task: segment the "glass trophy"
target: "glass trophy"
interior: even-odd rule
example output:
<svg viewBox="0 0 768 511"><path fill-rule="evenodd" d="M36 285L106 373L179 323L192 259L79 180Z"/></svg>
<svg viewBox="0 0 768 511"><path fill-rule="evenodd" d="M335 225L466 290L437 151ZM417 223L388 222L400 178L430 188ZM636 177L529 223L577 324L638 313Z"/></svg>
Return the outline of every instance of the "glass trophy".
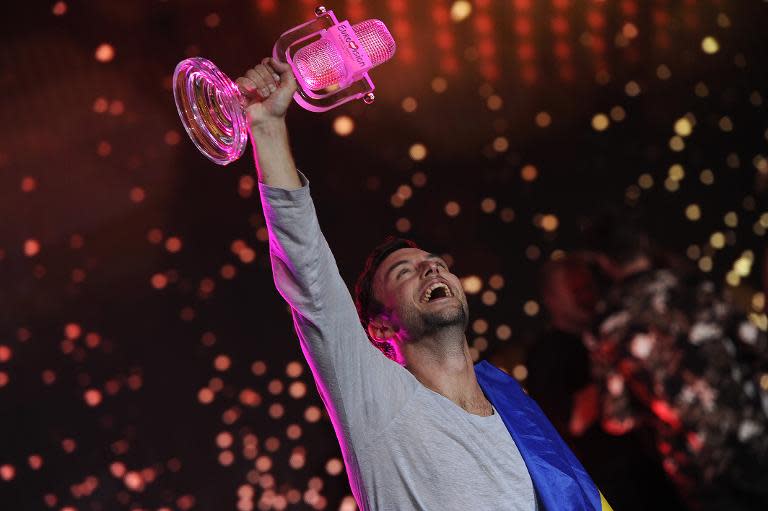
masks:
<svg viewBox="0 0 768 511"><path fill-rule="evenodd" d="M209 60L199 57L182 60L176 67L173 76L173 91L177 110L186 131L197 148L212 161L220 165L226 165L240 158L245 150L249 134L249 124L245 108L248 104L235 83ZM367 55L367 67L362 67L361 72L351 73L345 83L328 85L318 90L304 80L294 58L301 49L323 38L336 27L350 27L347 21L340 23L333 12L322 7L317 7L316 18L284 32L274 45L273 59L291 65L298 85L294 100L305 109L316 112L327 111L351 100L360 99L369 104L374 101L374 85L367 72L372 66ZM351 48L365 45L366 41L356 39L357 45L350 43ZM394 52L394 41L390 52Z"/></svg>

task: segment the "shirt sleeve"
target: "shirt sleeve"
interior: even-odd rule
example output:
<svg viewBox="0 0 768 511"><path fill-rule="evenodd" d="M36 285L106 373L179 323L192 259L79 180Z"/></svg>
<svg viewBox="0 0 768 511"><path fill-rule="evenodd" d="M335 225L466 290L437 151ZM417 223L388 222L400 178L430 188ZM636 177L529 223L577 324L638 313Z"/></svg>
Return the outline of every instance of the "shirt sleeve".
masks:
<svg viewBox="0 0 768 511"><path fill-rule="evenodd" d="M262 203L269 235L270 256L275 284L278 291L291 307L295 327L304 354L311 368L320 394L328 410L340 440L358 443L375 437L372 433L385 429L416 390L418 382L406 369L386 357L371 344L359 320L353 300L339 272L334 258L319 226L306 177L300 173L302 187L293 191L259 184Z"/></svg>

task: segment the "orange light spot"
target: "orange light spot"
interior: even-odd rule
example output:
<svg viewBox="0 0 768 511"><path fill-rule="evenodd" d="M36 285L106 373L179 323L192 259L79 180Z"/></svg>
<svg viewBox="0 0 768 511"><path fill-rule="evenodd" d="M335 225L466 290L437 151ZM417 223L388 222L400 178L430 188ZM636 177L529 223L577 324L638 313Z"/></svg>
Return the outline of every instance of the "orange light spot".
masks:
<svg viewBox="0 0 768 511"><path fill-rule="evenodd" d="M319 408L315 405L308 407L305 411L304 417L307 422L314 423L320 420L321 416L321 412Z"/></svg>
<svg viewBox="0 0 768 511"><path fill-rule="evenodd" d="M239 181L238 188L238 192L241 197L246 198L251 196L255 187L255 181L253 177L249 175L242 175Z"/></svg>
<svg viewBox="0 0 768 511"><path fill-rule="evenodd" d="M71 275L71 279L73 283L81 283L85 280L86 276L86 272L81 269L77 268L72 270Z"/></svg>
<svg viewBox="0 0 768 511"><path fill-rule="evenodd" d="M276 395L280 394L283 391L284 387L283 383L279 380L275 379L270 381L268 386L268 390L271 394Z"/></svg>
<svg viewBox="0 0 768 511"><path fill-rule="evenodd" d="M129 388L135 391L141 388L142 384L143 384L143 380L140 374L133 374L128 377L127 382Z"/></svg>
<svg viewBox="0 0 768 511"><path fill-rule="evenodd" d="M34 239L27 239L24 243L23 248L24 254L29 257L33 257L39 254L41 247L40 243Z"/></svg>
<svg viewBox="0 0 768 511"><path fill-rule="evenodd" d="M238 254L241 261L246 264L250 263L254 261L256 255L254 250L249 247L245 247Z"/></svg>
<svg viewBox="0 0 768 511"><path fill-rule="evenodd" d="M158 244L162 242L163 234L161 230L156 228L148 230L147 237L148 241L153 244Z"/></svg>
<svg viewBox="0 0 768 511"><path fill-rule="evenodd" d="M225 371L229 369L231 365L231 359L226 355L220 355L215 358L214 363L214 368L219 371Z"/></svg>
<svg viewBox="0 0 768 511"><path fill-rule="evenodd" d="M533 182L538 176L538 171L536 167L532 165L525 165L521 171L521 176L524 181Z"/></svg>
<svg viewBox="0 0 768 511"><path fill-rule="evenodd" d="M125 474L123 481L127 488L133 491L142 491L144 488L144 481L140 473L135 471L130 471Z"/></svg>
<svg viewBox="0 0 768 511"><path fill-rule="evenodd" d="M165 133L164 138L164 143L170 146L174 146L178 144L181 140L181 136L178 131L174 130L170 130Z"/></svg>
<svg viewBox="0 0 768 511"><path fill-rule="evenodd" d="M149 483L153 482L155 479L157 474L155 469L151 468L146 468L141 471L141 475L144 480Z"/></svg>
<svg viewBox="0 0 768 511"><path fill-rule="evenodd" d="M273 436L266 439L264 443L265 449L270 452L274 452L278 450L280 446L280 442L279 439Z"/></svg>
<svg viewBox="0 0 768 511"><path fill-rule="evenodd" d="M234 278L236 274L236 270L234 266L230 264L226 264L221 267L220 274L225 280L230 280Z"/></svg>
<svg viewBox="0 0 768 511"><path fill-rule="evenodd" d="M120 100L115 100L110 103L109 108L109 113L114 116L120 115L124 113L125 109L124 103Z"/></svg>
<svg viewBox="0 0 768 511"><path fill-rule="evenodd" d="M101 392L95 389L88 389L84 394L84 398L88 406L95 407L99 405L102 401L102 396Z"/></svg>
<svg viewBox="0 0 768 511"><path fill-rule="evenodd" d="M101 342L101 338L99 334L94 332L91 332L86 335L85 340L86 345L90 348L96 348Z"/></svg>
<svg viewBox="0 0 768 511"><path fill-rule="evenodd" d="M3 480L8 481L12 480L15 476L16 471L14 466L9 464L5 464L0 467L0 476Z"/></svg>
<svg viewBox="0 0 768 511"><path fill-rule="evenodd" d="M112 147L110 143L106 141L102 141L98 144L97 149L97 154L102 157L105 157L112 153Z"/></svg>
<svg viewBox="0 0 768 511"><path fill-rule="evenodd" d="M192 508L195 504L195 500L193 496L189 495L184 495L177 499L176 504L178 508L182 511L187 511Z"/></svg>
<svg viewBox="0 0 768 511"><path fill-rule="evenodd" d="M66 338L72 340L76 339L80 337L82 333L82 329L78 324L74 323L70 323L65 326L64 331Z"/></svg>
<svg viewBox="0 0 768 511"><path fill-rule="evenodd" d="M450 217L455 217L459 215L461 208L458 202L451 201L446 204L444 209L446 214Z"/></svg>
<svg viewBox="0 0 768 511"><path fill-rule="evenodd" d="M208 387L214 392L218 392L222 390L224 385L223 384L223 380L218 377L214 377L209 380L209 384Z"/></svg>
<svg viewBox="0 0 768 511"><path fill-rule="evenodd" d="M233 424L239 417L240 413L239 409L231 408L227 410L222 414L222 422L229 425Z"/></svg>
<svg viewBox="0 0 768 511"><path fill-rule="evenodd" d="M150 280L152 286L156 289L161 289L165 288L168 283L167 277L164 274L158 273L152 276Z"/></svg>
<svg viewBox="0 0 768 511"><path fill-rule="evenodd" d="M92 108L95 113L103 113L107 111L109 107L109 104L106 98L102 97L98 97L94 102Z"/></svg>
<svg viewBox="0 0 768 511"><path fill-rule="evenodd" d="M200 403L205 404L210 404L213 400L215 395L208 387L200 389L198 393L198 399Z"/></svg>
<svg viewBox="0 0 768 511"><path fill-rule="evenodd" d="M41 456L39 455L30 455L28 458L28 463L31 469L33 470L37 470L41 468L43 464L43 460Z"/></svg>
<svg viewBox="0 0 768 511"><path fill-rule="evenodd" d="M214 12L206 16L204 20L205 25L210 28L214 28L218 27L221 21L220 15Z"/></svg>
<svg viewBox="0 0 768 511"><path fill-rule="evenodd" d="M251 389L244 389L240 392L239 399L243 405L253 407L258 406L262 402L262 398L258 393Z"/></svg>
<svg viewBox="0 0 768 511"><path fill-rule="evenodd" d="M294 398L297 399L303 398L306 394L306 383L299 381L294 381L289 387L289 395Z"/></svg>
<svg viewBox="0 0 768 511"><path fill-rule="evenodd" d="M209 347L214 345L216 341L216 337L214 333L209 331L210 332L206 332L201 336L201 340L202 344Z"/></svg>
<svg viewBox="0 0 768 511"><path fill-rule="evenodd" d="M56 380L56 373L51 370L46 370L42 372L42 379L44 384L49 385L53 384Z"/></svg>
<svg viewBox="0 0 768 511"><path fill-rule="evenodd" d="M296 361L291 361L286 367L286 374L291 378L296 378L300 376L303 372L303 366L300 362Z"/></svg>
<svg viewBox="0 0 768 511"><path fill-rule="evenodd" d="M94 55L97 61L105 63L113 60L115 55L115 50L112 45L107 43L103 43L96 48Z"/></svg>
<svg viewBox="0 0 768 511"><path fill-rule="evenodd" d="M226 450L220 453L218 458L219 462L222 466L227 466L231 465L234 461L234 456L232 452L228 450Z"/></svg>
<svg viewBox="0 0 768 511"><path fill-rule="evenodd" d="M232 446L233 442L233 437L231 433L225 431L221 431L216 438L216 443L218 447L222 449L226 449Z"/></svg>
<svg viewBox="0 0 768 511"><path fill-rule="evenodd" d="M61 444L62 445L62 449L67 453L73 453L77 446L76 442L72 439L67 438L69 439L64 439Z"/></svg>
<svg viewBox="0 0 768 511"><path fill-rule="evenodd" d="M37 185L36 181L33 177L26 176L22 179L20 187L22 191L26 193L32 192L36 189Z"/></svg>
<svg viewBox="0 0 768 511"><path fill-rule="evenodd" d="M143 188L139 187L132 187L129 193L129 197L131 201L135 203L139 203L143 201L146 197L146 193Z"/></svg>
<svg viewBox="0 0 768 511"><path fill-rule="evenodd" d="M268 413L271 418L276 419L280 419L284 414L285 410L283 405L279 403L273 403L269 408Z"/></svg>
<svg viewBox="0 0 768 511"><path fill-rule="evenodd" d="M292 424L287 427L286 431L286 435L288 439L292 440L296 440L301 437L302 431L300 426L296 424Z"/></svg>
<svg viewBox="0 0 768 511"><path fill-rule="evenodd" d="M336 476L342 472L344 467L342 462L337 458L331 458L326 464L326 471L329 475Z"/></svg>
<svg viewBox="0 0 768 511"><path fill-rule="evenodd" d="M255 465L257 469L262 472L266 472L272 467L272 463L271 459L267 456L260 456L256 461Z"/></svg>
<svg viewBox="0 0 768 511"><path fill-rule="evenodd" d="M176 237L169 237L165 243L165 247L169 252L174 253L179 252L182 248L182 242L180 238Z"/></svg>
<svg viewBox="0 0 768 511"><path fill-rule="evenodd" d="M256 361L252 364L251 368L251 372L252 371L254 375L259 376L264 375L267 369L266 364L262 361Z"/></svg>
<svg viewBox="0 0 768 511"><path fill-rule="evenodd" d="M105 386L105 390L107 394L111 395L115 395L120 389L120 384L118 381L114 380L110 380L106 382Z"/></svg>
<svg viewBox="0 0 768 511"><path fill-rule="evenodd" d="M0 345L0 362L6 362L11 359L12 355L12 349L5 345Z"/></svg>
<svg viewBox="0 0 768 511"><path fill-rule="evenodd" d="M52 13L56 16L60 16L65 14L67 11L67 4L63 1L57 1L54 5L52 9Z"/></svg>

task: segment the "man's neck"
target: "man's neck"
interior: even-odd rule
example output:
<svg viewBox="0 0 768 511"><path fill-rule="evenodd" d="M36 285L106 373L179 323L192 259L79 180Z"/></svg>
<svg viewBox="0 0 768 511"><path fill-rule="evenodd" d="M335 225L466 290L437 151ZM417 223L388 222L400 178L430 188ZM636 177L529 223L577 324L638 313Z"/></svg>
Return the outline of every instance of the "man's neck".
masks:
<svg viewBox="0 0 768 511"><path fill-rule="evenodd" d="M466 338L462 332L460 341L448 342L435 336L426 336L416 342L409 343L404 350L407 369L426 387L446 397L468 412L476 415L487 416L492 414L492 406L483 393L477 381L474 369L474 365L467 344Z"/></svg>

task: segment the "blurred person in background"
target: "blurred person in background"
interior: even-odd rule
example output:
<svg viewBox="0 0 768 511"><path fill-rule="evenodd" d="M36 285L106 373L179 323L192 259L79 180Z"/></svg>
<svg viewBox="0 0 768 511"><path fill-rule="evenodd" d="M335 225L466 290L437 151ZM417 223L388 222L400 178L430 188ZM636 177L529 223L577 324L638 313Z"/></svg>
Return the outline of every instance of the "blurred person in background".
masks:
<svg viewBox="0 0 768 511"><path fill-rule="evenodd" d="M592 246L602 254L597 260L615 283L607 296L606 311L587 343L591 354L593 371L601 386L601 417L603 430L615 435L626 435L650 426L665 469L694 510L768 510L768 395L765 387L768 340L765 333L748 320L726 293L720 292L712 282L668 264L669 258L654 257L648 239L623 219L615 215L597 219L586 229Z"/></svg>
<svg viewBox="0 0 768 511"><path fill-rule="evenodd" d="M649 432L639 429L617 437L601 430L600 385L593 379L589 352L582 339L592 329L597 314L603 305L601 298L608 287L608 282L600 271L594 255L587 253L575 253L544 264L540 276L540 298L548 313L550 326L536 341L529 351L527 361L528 375L526 386L529 393L539 404L563 438L567 441L606 496L619 510L630 511L652 509L680 510L685 509L673 486L663 472Z"/></svg>

